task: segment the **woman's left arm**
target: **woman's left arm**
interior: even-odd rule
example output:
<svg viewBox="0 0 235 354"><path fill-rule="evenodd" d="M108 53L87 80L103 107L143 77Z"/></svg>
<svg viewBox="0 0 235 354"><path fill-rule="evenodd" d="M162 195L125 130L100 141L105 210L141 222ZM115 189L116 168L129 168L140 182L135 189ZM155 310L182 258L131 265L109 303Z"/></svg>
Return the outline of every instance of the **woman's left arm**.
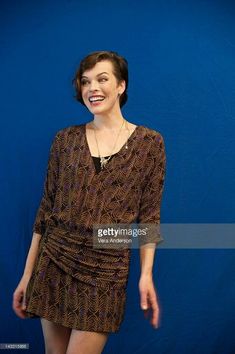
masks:
<svg viewBox="0 0 235 354"><path fill-rule="evenodd" d="M159 321L159 308L156 290L153 281L153 268L156 245L157 244L163 241L163 239L160 233L160 208L164 184L166 165L166 158L164 140L160 133L158 132L154 139L151 152L152 159L151 164L151 168L146 178L145 187L142 194L138 218L138 222L142 224L141 226L147 226L147 232L144 236L140 236L140 259L141 273L139 282L140 300L140 305L144 312L145 317L149 316L149 311L152 311L151 323L155 328L158 327Z"/></svg>
<svg viewBox="0 0 235 354"><path fill-rule="evenodd" d="M153 268L155 249L155 243L151 243L140 247L140 257L141 273L139 283L140 301L140 305L146 318L149 314L149 312L152 308L152 313L151 324L157 329L159 322L159 309L156 292L154 285L152 276L153 276L152 270Z"/></svg>

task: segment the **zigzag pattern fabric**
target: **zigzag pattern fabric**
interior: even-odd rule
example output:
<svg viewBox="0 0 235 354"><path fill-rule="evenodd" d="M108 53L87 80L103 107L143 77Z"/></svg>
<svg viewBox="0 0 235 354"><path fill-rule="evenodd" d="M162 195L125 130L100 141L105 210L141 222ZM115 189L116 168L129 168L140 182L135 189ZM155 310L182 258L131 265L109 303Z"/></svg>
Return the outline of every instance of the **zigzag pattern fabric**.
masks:
<svg viewBox="0 0 235 354"><path fill-rule="evenodd" d="M137 126L127 141L128 150L124 144L121 149L113 155L103 170L98 169L94 159L91 155L85 133L86 125L81 124L67 127L57 132L51 145L43 193L33 226L33 231L42 235L39 246L39 251L33 271L26 290L26 313L29 318L43 317L49 320L74 329L104 332L118 332L124 318L131 252L131 248L119 249L99 249L93 247L93 224L144 223L160 224L160 208L164 182L166 165L166 159L164 141L162 136L159 132L141 125ZM157 244L164 240L159 232L154 232L145 239L143 243L153 242Z"/></svg>

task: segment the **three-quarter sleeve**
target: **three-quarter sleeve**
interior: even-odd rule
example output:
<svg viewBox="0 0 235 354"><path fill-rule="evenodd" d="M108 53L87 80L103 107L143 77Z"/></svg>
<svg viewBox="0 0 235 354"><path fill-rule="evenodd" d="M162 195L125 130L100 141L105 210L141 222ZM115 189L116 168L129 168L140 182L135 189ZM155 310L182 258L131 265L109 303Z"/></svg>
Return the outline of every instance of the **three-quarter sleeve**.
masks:
<svg viewBox="0 0 235 354"><path fill-rule="evenodd" d="M35 220L33 226L33 231L43 236L45 232L46 228L46 223L51 213L53 208L55 195L56 191L59 172L59 133L58 131L54 138L50 148L49 157L47 163L47 171L45 180L44 185L42 197L37 211Z"/></svg>
<svg viewBox="0 0 235 354"><path fill-rule="evenodd" d="M161 134L158 131L151 146L150 153L150 167L146 176L145 181L144 187L142 191L138 216L137 220L141 225L142 233L139 237L139 245L143 245L147 243L159 243L163 241L160 231L160 211L162 196L164 185L165 174L166 166L166 158L164 140ZM146 224L147 229L146 230L142 224ZM146 232L145 234L144 229Z"/></svg>

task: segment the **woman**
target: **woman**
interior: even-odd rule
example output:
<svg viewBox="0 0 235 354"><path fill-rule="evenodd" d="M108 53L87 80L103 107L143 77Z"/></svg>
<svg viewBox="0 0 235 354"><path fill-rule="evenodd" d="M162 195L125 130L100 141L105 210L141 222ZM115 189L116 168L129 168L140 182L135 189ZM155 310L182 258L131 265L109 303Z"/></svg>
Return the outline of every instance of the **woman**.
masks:
<svg viewBox="0 0 235 354"><path fill-rule="evenodd" d="M67 127L57 132L51 147L43 194L33 228L33 237L22 278L13 295L13 309L20 318L40 318L47 352L72 354L77 353L101 353L110 333L118 331L124 317L131 248L102 249L92 246L93 224L147 223L158 227L160 223L160 206L164 180L166 159L163 138L159 132L141 125L138 126L126 120L121 113L121 107L127 102L128 72L128 65L126 60L115 52L109 51L92 52L82 60L73 81L76 91L76 99L88 108L93 115L93 120L87 123ZM157 328L159 321L159 307L152 277L152 270L155 248L145 246L154 246L163 240L159 232L154 227L141 242L140 249L141 273L139 282L140 304L146 317L151 310L151 324Z"/></svg>

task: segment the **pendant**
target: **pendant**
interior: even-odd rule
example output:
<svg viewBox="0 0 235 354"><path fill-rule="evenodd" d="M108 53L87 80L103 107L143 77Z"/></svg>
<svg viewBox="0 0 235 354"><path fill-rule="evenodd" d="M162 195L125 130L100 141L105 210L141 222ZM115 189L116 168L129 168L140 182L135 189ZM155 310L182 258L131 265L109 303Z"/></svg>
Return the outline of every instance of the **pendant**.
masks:
<svg viewBox="0 0 235 354"><path fill-rule="evenodd" d="M100 157L101 168L103 169L103 168L107 163L109 159L104 157Z"/></svg>

